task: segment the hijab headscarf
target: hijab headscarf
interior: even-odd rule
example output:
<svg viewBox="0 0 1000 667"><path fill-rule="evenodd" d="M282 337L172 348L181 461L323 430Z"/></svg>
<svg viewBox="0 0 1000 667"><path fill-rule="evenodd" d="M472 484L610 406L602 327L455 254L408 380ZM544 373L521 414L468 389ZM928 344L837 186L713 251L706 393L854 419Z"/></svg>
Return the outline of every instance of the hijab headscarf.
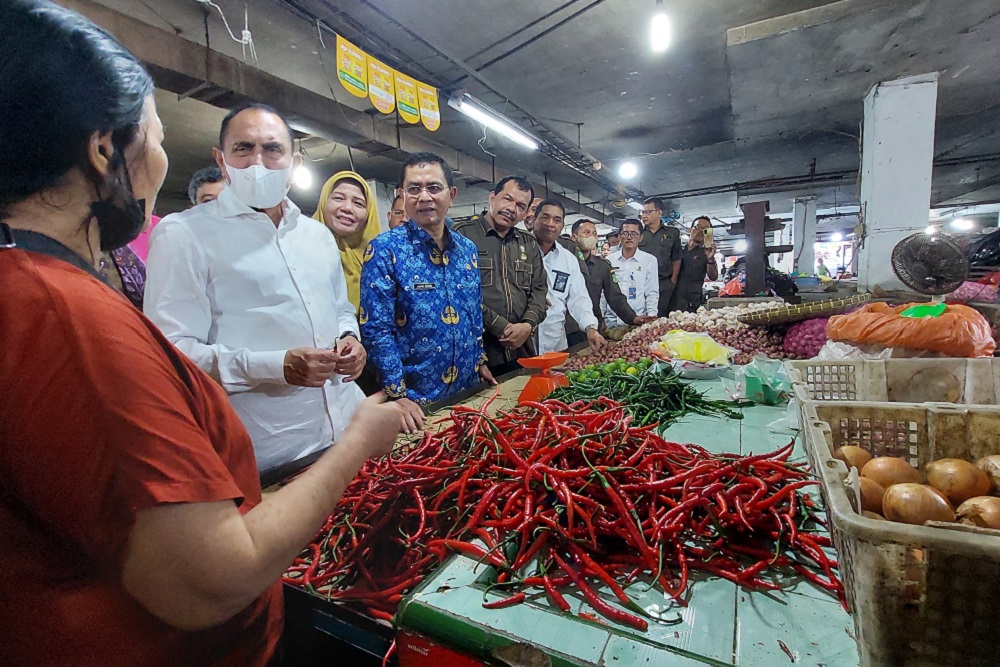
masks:
<svg viewBox="0 0 1000 667"><path fill-rule="evenodd" d="M327 180L321 191L318 207L312 217L329 227L325 219L325 207L332 191L339 181L350 180L360 187L366 199L367 205L367 220L359 230L345 238L334 235L339 248L348 291L349 300L358 312L360 305L360 285L364 251L367 245L382 231L375 198L364 178L352 171L342 171L335 174Z"/></svg>

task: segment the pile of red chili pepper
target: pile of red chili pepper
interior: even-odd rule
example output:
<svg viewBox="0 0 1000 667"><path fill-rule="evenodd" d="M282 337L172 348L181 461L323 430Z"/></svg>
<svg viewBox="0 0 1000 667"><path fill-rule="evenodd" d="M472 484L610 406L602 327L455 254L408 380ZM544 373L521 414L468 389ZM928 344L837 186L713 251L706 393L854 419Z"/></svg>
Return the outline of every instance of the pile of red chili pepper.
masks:
<svg viewBox="0 0 1000 667"><path fill-rule="evenodd" d="M641 581L656 585L679 605L687 604L689 575L693 570L724 578L748 589L778 590L778 576L799 575L843 599L843 588L834 573L837 565L825 552L831 540L816 533L815 504L803 490L816 483L808 471L789 462L792 444L771 453L754 456L712 454L699 446L669 443L655 433L655 424L636 428L622 405L604 398L567 405L553 399L529 403L491 418L485 410L459 406L451 410L450 427L425 435L417 446L365 464L314 541L290 567L283 580L331 599L361 603L374 617L389 619L402 597L453 552L464 553L496 569L495 586L513 593L485 606L493 608L519 604L535 587L563 612L571 609L560 589L575 586L599 615L644 631L651 617L629 597L628 588ZM594 585L603 585L614 595L616 605L595 593Z"/></svg>

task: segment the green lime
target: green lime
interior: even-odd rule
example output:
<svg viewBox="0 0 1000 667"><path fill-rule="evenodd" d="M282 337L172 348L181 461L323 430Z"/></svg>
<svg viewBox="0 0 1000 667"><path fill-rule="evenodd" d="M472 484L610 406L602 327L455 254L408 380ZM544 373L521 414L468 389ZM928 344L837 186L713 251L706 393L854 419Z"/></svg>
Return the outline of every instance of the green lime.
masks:
<svg viewBox="0 0 1000 667"><path fill-rule="evenodd" d="M589 381L590 380L597 380L601 378L601 374L600 372L595 370L596 371L591 371L588 376Z"/></svg>
<svg viewBox="0 0 1000 667"><path fill-rule="evenodd" d="M616 359L614 363L620 364L619 365L619 366L623 366L627 364L627 362L624 358L620 357Z"/></svg>
<svg viewBox="0 0 1000 667"><path fill-rule="evenodd" d="M639 370L638 368L634 366L629 366L625 371L626 374L630 375L634 375L638 374Z"/></svg>
<svg viewBox="0 0 1000 667"><path fill-rule="evenodd" d="M645 359L641 359L637 365L640 371L644 371L648 369L650 365L650 363Z"/></svg>

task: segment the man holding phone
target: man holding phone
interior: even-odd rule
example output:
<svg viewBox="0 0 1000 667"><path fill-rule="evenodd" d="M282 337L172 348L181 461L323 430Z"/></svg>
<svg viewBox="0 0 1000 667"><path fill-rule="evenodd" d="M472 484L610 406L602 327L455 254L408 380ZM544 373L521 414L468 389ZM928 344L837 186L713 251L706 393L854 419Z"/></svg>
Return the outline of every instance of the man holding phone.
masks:
<svg viewBox="0 0 1000 667"><path fill-rule="evenodd" d="M716 248L712 238L711 221L705 216L699 216L692 224L689 240L681 251L681 265L677 282L675 287L671 309L689 312L694 312L704 303L703 288L706 277L713 281L718 279L718 266L715 260Z"/></svg>

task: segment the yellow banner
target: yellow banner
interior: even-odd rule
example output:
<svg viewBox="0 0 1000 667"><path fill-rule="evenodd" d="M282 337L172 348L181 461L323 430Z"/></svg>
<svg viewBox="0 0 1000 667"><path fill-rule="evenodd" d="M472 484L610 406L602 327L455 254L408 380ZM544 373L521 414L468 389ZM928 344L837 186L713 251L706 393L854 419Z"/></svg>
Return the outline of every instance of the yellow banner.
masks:
<svg viewBox="0 0 1000 667"><path fill-rule="evenodd" d="M391 114L396 106L395 88L393 70L373 57L368 56L368 72L369 98L377 110L385 114Z"/></svg>
<svg viewBox="0 0 1000 667"><path fill-rule="evenodd" d="M417 84L421 121L427 130L436 131L440 126L440 115L437 90L432 87L418 81Z"/></svg>
<svg viewBox="0 0 1000 667"><path fill-rule="evenodd" d="M366 53L339 35L337 35L337 63L338 77L345 89L354 96L363 98L368 96Z"/></svg>
<svg viewBox="0 0 1000 667"><path fill-rule="evenodd" d="M420 115L417 88L417 83L413 78L394 70L394 79L396 91L397 108L401 117L408 123L415 124L420 121Z"/></svg>

